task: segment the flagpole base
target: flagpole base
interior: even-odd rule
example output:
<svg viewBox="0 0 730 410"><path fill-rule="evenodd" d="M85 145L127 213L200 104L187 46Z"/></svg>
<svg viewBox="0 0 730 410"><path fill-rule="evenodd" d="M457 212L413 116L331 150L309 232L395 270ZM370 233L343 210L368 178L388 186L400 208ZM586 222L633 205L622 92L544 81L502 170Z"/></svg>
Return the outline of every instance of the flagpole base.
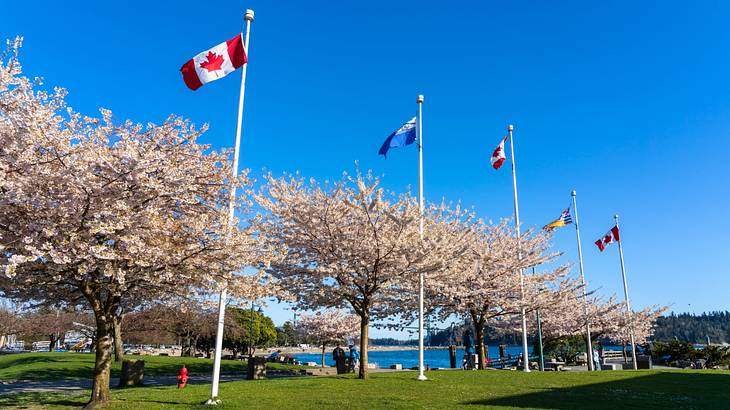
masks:
<svg viewBox="0 0 730 410"><path fill-rule="evenodd" d="M420 374L419 375L417 378L417 380L421 381L425 381L429 379L425 376L426 375Z"/></svg>
<svg viewBox="0 0 730 410"><path fill-rule="evenodd" d="M203 404L208 405L216 406L222 404L222 402L220 399L216 398L210 398Z"/></svg>

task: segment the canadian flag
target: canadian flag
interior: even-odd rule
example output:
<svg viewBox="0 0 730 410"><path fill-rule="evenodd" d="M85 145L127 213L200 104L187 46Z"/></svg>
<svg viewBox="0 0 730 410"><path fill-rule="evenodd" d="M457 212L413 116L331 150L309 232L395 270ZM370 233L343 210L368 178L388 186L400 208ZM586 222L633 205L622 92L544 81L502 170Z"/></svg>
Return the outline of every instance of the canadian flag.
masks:
<svg viewBox="0 0 730 410"><path fill-rule="evenodd" d="M248 61L243 44L242 33L235 37L198 54L183 65L180 70L186 85L192 90L196 90L205 84L223 77L239 68Z"/></svg>
<svg viewBox="0 0 730 410"><path fill-rule="evenodd" d="M603 237L595 242L595 243L601 252L605 249L605 247L609 245L614 242L620 241L620 237L619 230L618 226L614 226L610 231L606 233Z"/></svg>
<svg viewBox="0 0 730 410"><path fill-rule="evenodd" d="M494 169L497 170L500 168L506 159L504 149L507 136L505 136L498 146L495 149L492 155L491 159L491 163Z"/></svg>

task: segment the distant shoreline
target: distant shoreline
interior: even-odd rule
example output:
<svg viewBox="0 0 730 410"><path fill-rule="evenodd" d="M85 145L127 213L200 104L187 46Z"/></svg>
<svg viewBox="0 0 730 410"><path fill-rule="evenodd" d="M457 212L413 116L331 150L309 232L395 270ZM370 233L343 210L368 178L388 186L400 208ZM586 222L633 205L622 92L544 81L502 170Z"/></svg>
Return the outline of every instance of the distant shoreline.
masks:
<svg viewBox="0 0 730 410"><path fill-rule="evenodd" d="M322 352L322 347L310 346L309 348L291 347L274 347L259 351L269 353L280 350L282 354L314 354ZM418 350L418 346L376 346L370 345L368 348L369 351L405 351ZM425 347L425 350L447 350L449 346L431 346L429 347ZM335 344L328 344L326 348L328 352L334 349ZM347 347L344 343L342 347ZM457 348L461 348L463 346L457 346ZM359 343L355 346L359 347Z"/></svg>

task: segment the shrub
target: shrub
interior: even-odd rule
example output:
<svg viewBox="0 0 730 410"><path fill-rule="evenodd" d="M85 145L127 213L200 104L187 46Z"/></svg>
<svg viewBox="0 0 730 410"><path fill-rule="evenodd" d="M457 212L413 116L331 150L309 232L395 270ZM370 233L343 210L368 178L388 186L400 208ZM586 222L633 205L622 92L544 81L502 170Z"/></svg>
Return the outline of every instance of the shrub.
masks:
<svg viewBox="0 0 730 410"><path fill-rule="evenodd" d="M681 360L694 361L698 356L698 352L690 342L681 341L675 340L676 341L664 342L654 342L649 345L649 351L653 360L659 363L669 363Z"/></svg>
<svg viewBox="0 0 730 410"><path fill-rule="evenodd" d="M566 336L562 337L546 338L543 343L543 351L545 357L551 357L557 360L569 363L574 363L577 354L585 352L585 342L582 336L576 336ZM537 347L533 351L537 352Z"/></svg>

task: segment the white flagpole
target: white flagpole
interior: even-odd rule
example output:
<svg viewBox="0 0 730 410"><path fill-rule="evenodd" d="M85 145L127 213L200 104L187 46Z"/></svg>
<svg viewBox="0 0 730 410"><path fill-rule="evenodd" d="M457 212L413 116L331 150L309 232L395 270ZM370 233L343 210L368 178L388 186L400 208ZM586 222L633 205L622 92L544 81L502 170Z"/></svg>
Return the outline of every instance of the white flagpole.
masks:
<svg viewBox="0 0 730 410"><path fill-rule="evenodd" d="M424 95L417 95L418 113L418 120L417 125L419 160L419 210L420 216L419 229L420 239L423 240L423 233L424 225L423 216L424 212L423 173L422 126L422 107L424 100ZM418 380L426 380L424 373L424 337L423 333L424 321L424 275L422 271L419 275L419 371Z"/></svg>
<svg viewBox="0 0 730 410"><path fill-rule="evenodd" d="M236 188L236 183L238 171L242 124L242 118L244 105L245 85L248 62L242 66L242 73L238 105L236 134L230 194L228 220L229 227L232 227L234 219ZM227 287L224 287L219 295L218 316L214 361L213 376L211 388L211 396L206 404L219 404L218 394L220 377L220 371L225 314L225 308L227 296ZM249 42L251 22L254 20L254 10L247 9L244 17L246 24L244 43L244 48L247 58L249 54Z"/></svg>
<svg viewBox="0 0 730 410"><path fill-rule="evenodd" d="M513 125L509 124L507 128L509 134L511 154L513 185L514 200L515 220L516 233L518 242L518 258L521 259L521 252L519 248L520 235L520 225L518 201L516 171L516 164L513 137ZM521 312L523 358L523 370L526 372L530 372L529 365L529 358L527 340L526 315L524 304L524 278L523 269L519 269L520 279L521 303L522 301Z"/></svg>
<svg viewBox="0 0 730 410"><path fill-rule="evenodd" d="M577 205L576 192L574 189L571 193L575 219L574 223L575 225L578 250L580 274L581 285L583 286L583 295L584 309L587 344L587 362L589 371L595 370L595 366L593 362L593 352L590 327L588 316L587 292L584 272L584 268L581 242L580 238L579 221Z"/></svg>
<svg viewBox="0 0 730 410"><path fill-rule="evenodd" d="M637 371L637 361L633 327L632 324L632 313L631 309L626 276L623 256L621 235L619 229L619 237L618 244L622 276L626 307L630 339L631 344L632 356L633 369ZM619 225L619 214L614 215L616 229L618 229Z"/></svg>

